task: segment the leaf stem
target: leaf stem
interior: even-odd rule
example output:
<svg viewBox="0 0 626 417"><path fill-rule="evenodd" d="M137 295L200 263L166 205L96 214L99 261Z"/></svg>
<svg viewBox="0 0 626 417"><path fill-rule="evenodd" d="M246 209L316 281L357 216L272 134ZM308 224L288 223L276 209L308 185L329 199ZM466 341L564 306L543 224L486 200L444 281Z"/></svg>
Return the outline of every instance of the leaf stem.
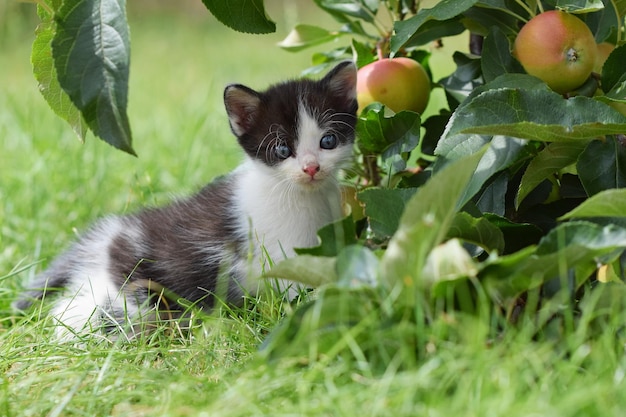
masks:
<svg viewBox="0 0 626 417"><path fill-rule="evenodd" d="M52 17L54 17L55 11L44 1L46 0L32 0L33 3L35 3L42 8Z"/></svg>
<svg viewBox="0 0 626 417"><path fill-rule="evenodd" d="M387 37L391 31L383 24L382 23L375 14L370 11L367 7L365 7L358 2L354 1L362 10L372 18L372 20L371 24L375 27L381 37Z"/></svg>
<svg viewBox="0 0 626 417"><path fill-rule="evenodd" d="M523 17L509 10L499 9L506 13L515 18L523 22L527 22L530 20L528 19ZM530 9L525 8L525 10L529 11L529 12L532 18L534 15L534 13L530 13Z"/></svg>
<svg viewBox="0 0 626 417"><path fill-rule="evenodd" d="M363 156L365 164L366 170L366 176L369 183L368 185L379 186L381 181L378 164L377 163L377 156L373 154L364 154Z"/></svg>
<svg viewBox="0 0 626 417"><path fill-rule="evenodd" d="M529 7L523 0L515 0L515 2L527 12L531 18L535 16L536 12ZM529 21L528 20L523 18L516 14L507 10L507 12L513 16L525 22ZM539 0L537 3L539 4Z"/></svg>
<svg viewBox="0 0 626 417"><path fill-rule="evenodd" d="M540 12L540 13L544 13L544 10L540 0L537 1L537 6Z"/></svg>
<svg viewBox="0 0 626 417"><path fill-rule="evenodd" d="M386 54L383 51L383 46L385 42L384 38L376 43L376 52L378 60L380 60L384 59Z"/></svg>

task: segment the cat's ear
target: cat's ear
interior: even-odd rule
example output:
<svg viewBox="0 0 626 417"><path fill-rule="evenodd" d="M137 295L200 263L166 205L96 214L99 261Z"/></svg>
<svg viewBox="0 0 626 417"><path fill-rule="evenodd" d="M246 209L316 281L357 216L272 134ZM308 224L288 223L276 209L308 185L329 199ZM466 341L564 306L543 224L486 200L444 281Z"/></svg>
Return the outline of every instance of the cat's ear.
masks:
<svg viewBox="0 0 626 417"><path fill-rule="evenodd" d="M234 134L239 137L248 132L255 122L261 103L261 98L258 92L239 84L234 84L226 87L224 93L224 100L226 109L229 119L231 128Z"/></svg>
<svg viewBox="0 0 626 417"><path fill-rule="evenodd" d="M322 80L322 82L327 84L331 92L334 96L345 99L348 106L355 100L357 95L356 91L357 73L356 65L351 61L344 61L335 66Z"/></svg>

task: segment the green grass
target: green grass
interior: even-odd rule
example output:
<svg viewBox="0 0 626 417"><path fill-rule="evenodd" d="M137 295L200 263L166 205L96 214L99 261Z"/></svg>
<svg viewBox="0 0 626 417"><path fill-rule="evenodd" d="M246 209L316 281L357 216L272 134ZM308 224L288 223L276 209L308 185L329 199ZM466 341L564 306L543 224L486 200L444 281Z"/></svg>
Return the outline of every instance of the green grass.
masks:
<svg viewBox="0 0 626 417"><path fill-rule="evenodd" d="M417 352L417 362L409 365L392 360L380 368L362 357L358 360L345 356L324 356L308 362L302 358L267 361L257 353L258 347L288 307L269 297L251 303L252 309L221 310L206 318L190 335L180 336L166 331L128 343L55 344L43 310L21 318L8 309L21 283L27 280L95 219L109 213L124 213L146 205L164 204L177 195L188 195L206 182L236 166L242 155L229 131L222 103L222 89L227 82L242 82L261 89L271 82L297 74L308 65L308 54L291 55L273 46L280 36L249 36L232 33L208 18L150 16L134 19L131 25L133 48L129 109L138 159L124 154L91 137L81 146L69 128L49 110L37 90L28 64L31 33L15 29L0 49L0 416L332 416L621 416L626 405L626 359L624 355L623 312L598 323L581 319L578 326L537 334L532 320L494 334L490 315L471 317L459 315L441 316L422 330L423 348ZM392 328L385 334L392 337L403 329ZM357 358L359 346L350 346Z"/></svg>

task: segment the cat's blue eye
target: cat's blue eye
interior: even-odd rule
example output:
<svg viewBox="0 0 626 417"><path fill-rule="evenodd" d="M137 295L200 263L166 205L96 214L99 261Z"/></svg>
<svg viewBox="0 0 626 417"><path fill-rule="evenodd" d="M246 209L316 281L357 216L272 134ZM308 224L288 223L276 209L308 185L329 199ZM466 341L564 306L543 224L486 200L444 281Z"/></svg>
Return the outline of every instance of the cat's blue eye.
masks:
<svg viewBox="0 0 626 417"><path fill-rule="evenodd" d="M333 149L337 147L338 141L336 136L332 134L330 134L322 137L320 141L320 147L323 149Z"/></svg>
<svg viewBox="0 0 626 417"><path fill-rule="evenodd" d="M291 151L289 147L284 144L280 144L275 147L275 153L277 157L281 159L285 159L289 157L291 155Z"/></svg>

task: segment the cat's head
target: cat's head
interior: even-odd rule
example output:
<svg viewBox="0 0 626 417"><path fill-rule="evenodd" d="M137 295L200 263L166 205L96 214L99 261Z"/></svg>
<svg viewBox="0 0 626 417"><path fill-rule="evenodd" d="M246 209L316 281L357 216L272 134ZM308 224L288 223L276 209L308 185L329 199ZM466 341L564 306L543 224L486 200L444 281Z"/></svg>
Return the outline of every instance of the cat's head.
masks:
<svg viewBox="0 0 626 417"><path fill-rule="evenodd" d="M232 131L249 157L283 177L306 188L314 188L335 176L337 171L351 160L357 109L356 92L356 66L351 62L344 62L339 64L320 80L296 80L277 84L262 92L258 92L242 85L229 85L224 91L224 100Z"/></svg>

